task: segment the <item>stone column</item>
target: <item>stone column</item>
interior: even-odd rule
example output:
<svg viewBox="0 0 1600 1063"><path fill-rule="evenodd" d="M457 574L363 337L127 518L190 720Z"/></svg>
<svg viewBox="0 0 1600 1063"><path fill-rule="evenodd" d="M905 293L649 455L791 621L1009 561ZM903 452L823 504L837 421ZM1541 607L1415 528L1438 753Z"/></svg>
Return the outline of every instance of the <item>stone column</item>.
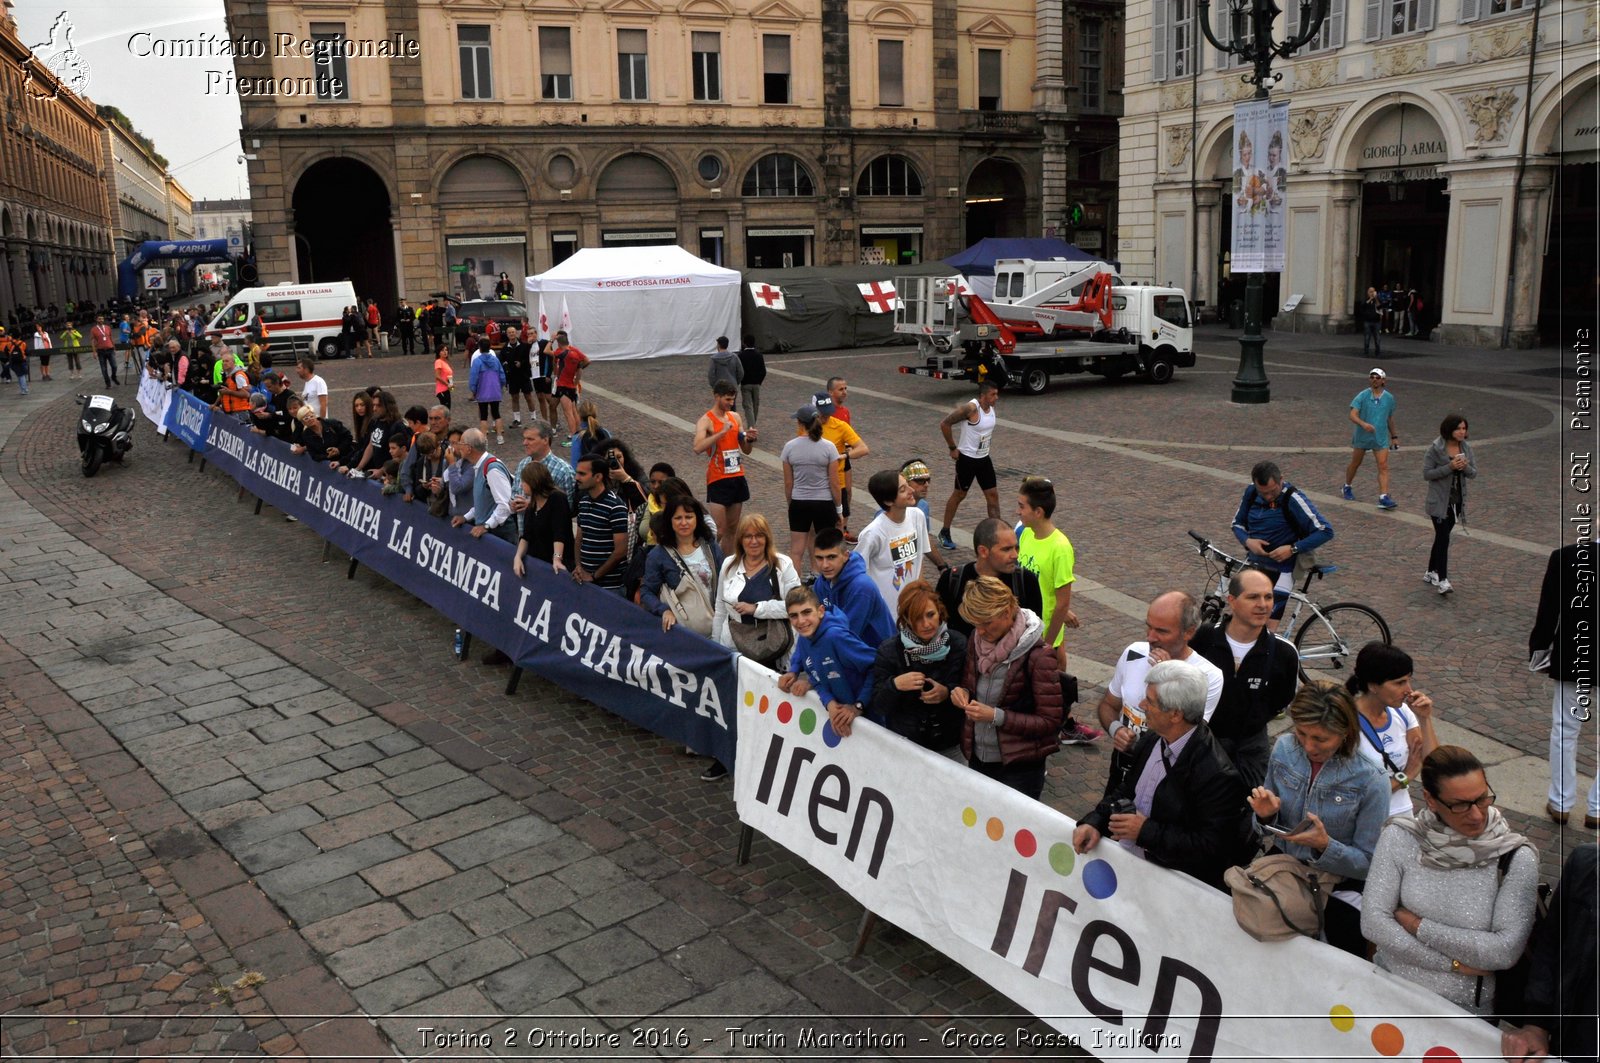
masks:
<svg viewBox="0 0 1600 1063"><path fill-rule="evenodd" d="M1220 188L1214 184L1201 182L1194 190L1194 209L1197 213L1198 230L1195 250L1196 260L1194 265L1196 290L1189 293L1191 299L1202 299L1210 306L1217 288L1216 265L1218 254L1218 211L1222 198ZM1189 279L1185 277L1184 284L1190 284Z"/></svg>
<svg viewBox="0 0 1600 1063"><path fill-rule="evenodd" d="M1327 332L1342 332L1354 328L1352 280L1359 253L1360 232L1357 215L1360 206L1363 186L1361 178L1356 175L1337 179L1331 183L1329 198L1332 204L1330 215L1328 246L1331 252L1326 318Z"/></svg>
<svg viewBox="0 0 1600 1063"><path fill-rule="evenodd" d="M1536 347L1538 340L1538 320L1544 252L1543 234L1547 231L1547 219L1552 206L1552 196L1555 173L1554 164L1549 162L1530 162L1525 169L1520 194L1515 208L1516 244L1512 266L1515 278L1513 302L1507 346L1514 348Z"/></svg>

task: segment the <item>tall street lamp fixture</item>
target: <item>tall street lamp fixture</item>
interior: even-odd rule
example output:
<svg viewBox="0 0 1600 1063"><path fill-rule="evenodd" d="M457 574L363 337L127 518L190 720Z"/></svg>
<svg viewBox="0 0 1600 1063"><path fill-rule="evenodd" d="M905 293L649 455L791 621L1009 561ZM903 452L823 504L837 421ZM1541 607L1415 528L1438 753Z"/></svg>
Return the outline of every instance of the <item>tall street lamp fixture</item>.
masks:
<svg viewBox="0 0 1600 1063"><path fill-rule="evenodd" d="M1305 46L1319 34L1329 10L1329 0L1302 0L1299 4L1299 32L1294 37L1275 43L1272 33L1275 20L1282 13L1275 0L1225 0L1228 14L1228 42L1220 41L1212 31L1209 0L1198 0L1196 16L1206 39L1217 49L1251 63L1254 71L1240 79L1255 86L1255 100L1269 99L1269 86L1283 77L1270 71L1274 58L1288 58ZM1248 275L1245 304L1245 329L1240 339L1240 363L1231 394L1232 402L1244 404L1264 404L1270 402L1270 385L1264 370L1263 301L1263 274L1254 271Z"/></svg>

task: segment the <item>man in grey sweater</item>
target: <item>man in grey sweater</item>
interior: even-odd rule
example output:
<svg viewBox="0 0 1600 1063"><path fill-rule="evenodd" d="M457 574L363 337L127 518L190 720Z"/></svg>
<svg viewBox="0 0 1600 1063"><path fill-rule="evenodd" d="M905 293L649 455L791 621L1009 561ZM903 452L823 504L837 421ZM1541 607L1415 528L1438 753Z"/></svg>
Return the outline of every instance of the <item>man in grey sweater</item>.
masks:
<svg viewBox="0 0 1600 1063"><path fill-rule="evenodd" d="M737 353L729 350L729 339L725 336L719 336L716 341L717 349L711 357L708 369L708 385L714 388L719 380L726 380L737 389L742 383L744 376L743 367Z"/></svg>

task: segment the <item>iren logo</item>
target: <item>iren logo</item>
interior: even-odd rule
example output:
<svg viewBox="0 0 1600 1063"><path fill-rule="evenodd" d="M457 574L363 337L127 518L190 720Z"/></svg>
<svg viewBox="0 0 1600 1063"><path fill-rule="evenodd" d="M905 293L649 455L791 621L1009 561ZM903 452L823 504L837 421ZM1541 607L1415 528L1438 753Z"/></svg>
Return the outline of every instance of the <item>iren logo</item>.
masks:
<svg viewBox="0 0 1600 1063"><path fill-rule="evenodd" d="M826 845L837 846L840 834L833 827L844 827L844 822L824 815L829 812L848 813L856 797L855 812L849 823L849 834L844 853L847 859L856 861L869 820L869 812L876 809L875 826L867 872L873 878L878 877L894 821L894 811L886 795L873 787L860 786L858 794L846 772L838 765L828 764L810 773L805 807L812 835ZM770 804L779 774L783 770L783 785L774 810L779 814L788 817L807 767L817 758L811 749L797 745L790 748L784 770L786 743L780 735L774 734L769 745L755 798L763 804ZM787 722L784 710L790 707L785 701L779 708L779 720ZM801 729L810 733L802 719ZM807 708L802 714L814 712Z"/></svg>

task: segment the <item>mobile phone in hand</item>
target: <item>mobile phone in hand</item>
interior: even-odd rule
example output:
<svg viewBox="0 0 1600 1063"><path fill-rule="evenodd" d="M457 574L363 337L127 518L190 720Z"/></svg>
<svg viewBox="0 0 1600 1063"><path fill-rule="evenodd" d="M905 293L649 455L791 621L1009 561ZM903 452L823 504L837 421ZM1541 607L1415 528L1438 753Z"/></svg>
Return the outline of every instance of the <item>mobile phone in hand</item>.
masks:
<svg viewBox="0 0 1600 1063"><path fill-rule="evenodd" d="M1309 829L1313 826L1312 820L1308 817L1292 828L1287 828L1274 824L1262 824L1263 830L1278 836L1288 836L1298 834Z"/></svg>

